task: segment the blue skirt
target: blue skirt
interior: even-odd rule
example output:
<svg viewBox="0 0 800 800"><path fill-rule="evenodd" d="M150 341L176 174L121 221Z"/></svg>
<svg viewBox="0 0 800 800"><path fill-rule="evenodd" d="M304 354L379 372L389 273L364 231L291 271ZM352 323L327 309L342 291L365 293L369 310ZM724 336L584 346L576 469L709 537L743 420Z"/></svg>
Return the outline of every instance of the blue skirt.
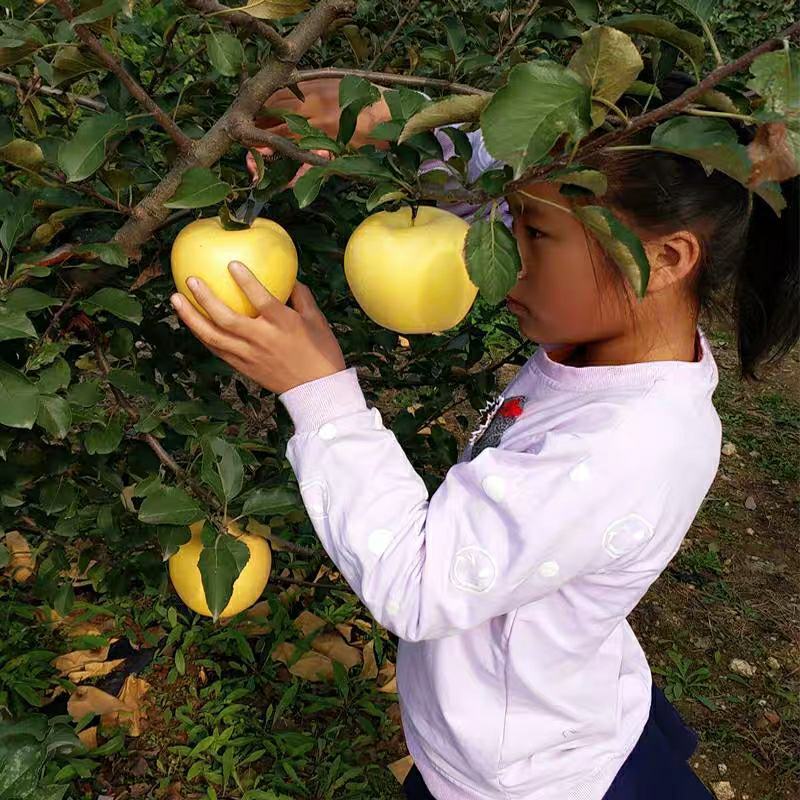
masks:
<svg viewBox="0 0 800 800"><path fill-rule="evenodd" d="M713 796L691 769L687 762L697 746L697 735L685 725L678 712L661 691L653 684L650 714L641 736L604 796L602 800L713 800ZM403 783L403 790L408 800L436 800L427 788L415 765Z"/></svg>

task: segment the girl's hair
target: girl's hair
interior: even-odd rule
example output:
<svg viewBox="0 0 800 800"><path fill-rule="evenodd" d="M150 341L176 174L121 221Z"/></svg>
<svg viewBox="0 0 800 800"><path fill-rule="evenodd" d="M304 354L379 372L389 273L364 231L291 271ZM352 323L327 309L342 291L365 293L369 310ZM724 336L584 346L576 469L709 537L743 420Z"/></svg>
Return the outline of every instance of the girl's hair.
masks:
<svg viewBox="0 0 800 800"><path fill-rule="evenodd" d="M796 177L781 184L787 206L779 217L761 198L716 169L708 176L700 163L691 158L655 151L621 151L598 155L585 161L606 172L610 187L601 202L619 211L634 227L645 233L664 234L683 229L692 231L701 242L701 255L691 288L700 308L730 312L735 327L742 375L753 379L760 362L774 361L786 354L800 338L800 180ZM658 85L665 103L693 84L689 77L675 72ZM735 126L744 145L754 134L743 126Z"/></svg>

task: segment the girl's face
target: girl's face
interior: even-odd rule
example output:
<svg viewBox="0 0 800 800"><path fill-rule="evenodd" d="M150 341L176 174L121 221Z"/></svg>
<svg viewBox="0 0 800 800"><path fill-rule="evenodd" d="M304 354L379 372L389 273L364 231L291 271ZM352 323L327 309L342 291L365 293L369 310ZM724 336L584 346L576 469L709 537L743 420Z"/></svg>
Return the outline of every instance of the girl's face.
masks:
<svg viewBox="0 0 800 800"><path fill-rule="evenodd" d="M517 241L522 264L517 283L507 297L521 305L510 304L509 309L518 319L521 332L528 338L538 343L580 344L617 337L630 326L630 310L625 295L627 289L620 290L620 281L603 262L604 254L588 235L580 221L570 213L569 200L560 193L558 184L542 182L530 184L507 198L513 217L513 232Z"/></svg>

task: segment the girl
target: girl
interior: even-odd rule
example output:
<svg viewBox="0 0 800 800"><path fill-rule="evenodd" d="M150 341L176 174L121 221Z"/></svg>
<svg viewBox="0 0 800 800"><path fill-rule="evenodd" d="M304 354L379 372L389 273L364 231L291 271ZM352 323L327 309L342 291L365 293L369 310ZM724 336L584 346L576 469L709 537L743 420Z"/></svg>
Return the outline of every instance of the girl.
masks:
<svg viewBox="0 0 800 800"><path fill-rule="evenodd" d="M697 800L711 796L686 763L697 742L652 680L646 658L626 618L674 556L716 474L722 429L711 399L719 378L713 356L697 318L717 290L731 284L742 372L749 376L763 359L782 354L798 340L798 180L784 184L789 206L780 218L733 180L678 156L638 151L602 158L610 187L602 201L640 233L652 270L645 298L637 301L622 276L570 211L570 201L551 183L534 184L507 199L523 265L508 302L524 336L543 345L519 371L431 498L377 409L367 407L354 366L347 367L333 332L306 286L298 282L288 307L278 302L238 263L229 269L263 315L255 320L233 314L198 280L193 291L211 317L208 321L177 294L171 299L182 321L220 357L279 396L296 426L286 449L309 515L325 550L377 621L398 635L398 687L404 731L415 766L403 786L408 798L447 800ZM473 171L493 165L475 132ZM337 110L332 108L311 121L335 135Z"/></svg>

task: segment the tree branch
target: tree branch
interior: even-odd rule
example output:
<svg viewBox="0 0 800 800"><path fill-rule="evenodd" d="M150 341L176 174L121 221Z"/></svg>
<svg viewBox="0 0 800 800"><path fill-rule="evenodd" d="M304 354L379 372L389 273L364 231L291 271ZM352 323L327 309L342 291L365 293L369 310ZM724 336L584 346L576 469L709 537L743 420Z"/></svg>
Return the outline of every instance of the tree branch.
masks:
<svg viewBox="0 0 800 800"><path fill-rule="evenodd" d="M492 92L480 89L466 84L451 82L446 80L425 77L345 68L321 68L317 69L301 70L293 72L287 82L291 83L320 78L339 78L347 76L355 76L364 78L378 85L396 85L412 87L427 87L440 89L455 94L490 96Z"/></svg>
<svg viewBox="0 0 800 800"><path fill-rule="evenodd" d="M136 256L140 247L169 215L170 211L163 204L173 195L186 171L195 167L209 167L216 163L229 148L233 140L228 127L242 120L251 121L270 94L288 83L295 64L324 32L336 17L352 8L353 0L320 0L303 18L285 40L286 48L284 60L271 57L259 71L243 85L238 95L223 115L201 139L195 142L192 150L179 156L166 176L132 211L131 219L116 232L113 241L121 245L129 255Z"/></svg>
<svg viewBox="0 0 800 800"><path fill-rule="evenodd" d="M79 106L98 112L102 112L106 110L107 106L105 102L84 96L76 95L59 89L46 86L40 86L36 89L36 93L47 97L51 97L65 103L74 103ZM0 72L0 84L8 85L20 90L28 91L30 88L30 84L21 81L11 74Z"/></svg>
<svg viewBox="0 0 800 800"><path fill-rule="evenodd" d="M409 18L416 10L422 0L412 0L405 14L401 17L396 26L387 38L379 50L367 66L367 69L372 69L387 50Z"/></svg>
<svg viewBox="0 0 800 800"><path fill-rule="evenodd" d="M530 7L521 22L513 32L509 40L501 48L498 52L496 58L499 62L508 51L516 42L527 26L530 20L540 5L540 0L533 0Z"/></svg>
<svg viewBox="0 0 800 800"><path fill-rule="evenodd" d="M173 140L181 151L186 152L191 150L193 141L181 131L177 125L155 102L140 84L127 72L117 60L103 45L87 26L75 25L74 29L76 34L84 43L98 58L103 65L117 76L129 92L145 110L151 113L164 130ZM51 0L65 19L70 22L75 18L69 0Z"/></svg>
<svg viewBox="0 0 800 800"><path fill-rule="evenodd" d="M247 147L270 147L277 152L296 161L317 166L328 166L332 163L330 159L300 148L287 138L264 129L258 128L254 123L241 120L233 120L229 127L229 132L233 139Z"/></svg>
<svg viewBox="0 0 800 800"><path fill-rule="evenodd" d="M572 160L578 163L584 158L597 153L628 138L633 134L673 116L697 100L706 92L728 77L747 68L759 55L781 48L785 39L800 35L800 21L793 24L773 38L752 49L747 53L730 63L714 70L704 79L673 100L646 114L633 118L625 128L611 132L589 142L579 149ZM509 193L517 190L530 181L543 177L567 165L567 158L563 157L547 165L533 166L505 187L505 192Z"/></svg>
<svg viewBox="0 0 800 800"><path fill-rule="evenodd" d="M243 28L267 41L272 45L274 55L279 59L288 54L286 41L277 31L264 21L245 13L233 10L214 0L185 0L186 4L205 14L218 14L224 21L232 26Z"/></svg>

